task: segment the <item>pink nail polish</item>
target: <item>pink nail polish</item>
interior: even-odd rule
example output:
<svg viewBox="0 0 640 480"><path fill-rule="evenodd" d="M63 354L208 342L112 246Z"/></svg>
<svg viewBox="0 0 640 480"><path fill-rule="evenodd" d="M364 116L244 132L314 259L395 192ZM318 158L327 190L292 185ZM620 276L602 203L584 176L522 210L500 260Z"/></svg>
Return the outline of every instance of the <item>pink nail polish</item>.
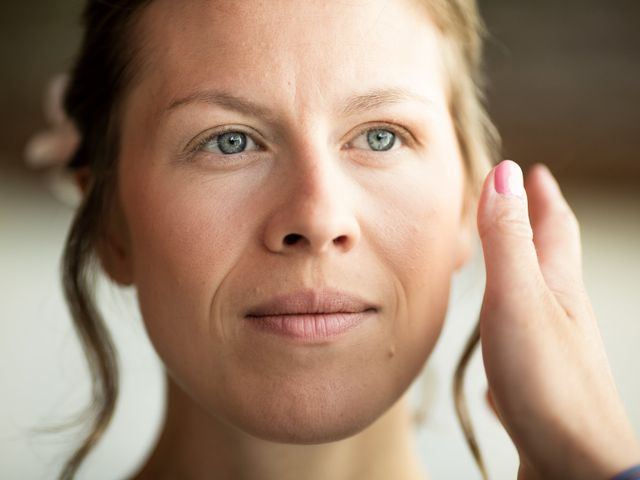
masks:
<svg viewBox="0 0 640 480"><path fill-rule="evenodd" d="M518 164L511 160L503 160L496 168L494 174L494 184L496 192L500 194L516 196L524 199L525 194L522 171L518 165Z"/></svg>

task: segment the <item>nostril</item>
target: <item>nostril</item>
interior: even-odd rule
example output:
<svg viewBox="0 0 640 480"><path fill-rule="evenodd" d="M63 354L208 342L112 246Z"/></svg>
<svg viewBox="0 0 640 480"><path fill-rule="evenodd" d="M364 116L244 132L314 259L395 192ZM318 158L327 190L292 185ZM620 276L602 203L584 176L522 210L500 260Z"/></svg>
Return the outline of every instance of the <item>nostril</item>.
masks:
<svg viewBox="0 0 640 480"><path fill-rule="evenodd" d="M303 235L293 233L285 236L283 240L283 243L288 246L294 245L298 243L305 238ZM333 239L332 243L335 245L340 247L346 245L349 241L349 237L346 235L341 235Z"/></svg>
<svg viewBox="0 0 640 480"><path fill-rule="evenodd" d="M336 245L343 245L348 242L347 236L343 235L341 235L334 239L333 242Z"/></svg>
<svg viewBox="0 0 640 480"><path fill-rule="evenodd" d="M287 245L293 245L298 242L298 240L302 238L302 236L298 234L287 234L284 239L284 243Z"/></svg>

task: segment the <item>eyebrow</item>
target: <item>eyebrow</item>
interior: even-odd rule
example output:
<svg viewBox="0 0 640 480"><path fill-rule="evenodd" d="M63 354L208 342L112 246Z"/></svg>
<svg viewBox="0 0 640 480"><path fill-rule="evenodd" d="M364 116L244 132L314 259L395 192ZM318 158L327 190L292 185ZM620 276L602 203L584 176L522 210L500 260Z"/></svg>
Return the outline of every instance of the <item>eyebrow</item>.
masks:
<svg viewBox="0 0 640 480"><path fill-rule="evenodd" d="M234 110L247 115L268 118L274 118L275 114L270 108L229 92L220 90L201 90L175 100L169 105L165 111L167 113L183 106L196 103L202 103L219 106L228 110ZM422 95L400 87L392 87L390 88L378 88L362 94L354 95L346 99L340 113L344 116L351 116L384 106L396 104L408 101L417 101L431 108L434 106L434 102Z"/></svg>
<svg viewBox="0 0 640 480"><path fill-rule="evenodd" d="M431 108L436 104L428 98L404 88L394 87L390 88L382 88L373 90L364 94L351 96L347 99L341 111L342 115L347 116L354 115L383 106L396 104L411 101L417 101Z"/></svg>

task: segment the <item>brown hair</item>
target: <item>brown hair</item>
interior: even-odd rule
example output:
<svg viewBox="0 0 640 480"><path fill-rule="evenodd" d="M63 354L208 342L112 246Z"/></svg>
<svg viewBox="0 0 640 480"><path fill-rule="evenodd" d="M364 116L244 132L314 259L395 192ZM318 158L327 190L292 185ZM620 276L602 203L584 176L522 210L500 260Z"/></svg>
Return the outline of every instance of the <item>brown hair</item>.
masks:
<svg viewBox="0 0 640 480"><path fill-rule="evenodd" d="M92 378L92 415L90 432L65 465L60 475L61 480L73 478L82 462L104 433L113 415L118 394L118 364L113 342L95 303L94 282L102 239L114 196L119 144L119 124L120 110L126 91L134 80L139 66L136 56L135 25L144 8L151 0L89 0L83 15L84 36L80 52L72 72L64 104L67 113L81 133L82 140L68 168L85 172L87 180L84 198L76 213L67 238L62 263L62 278L66 300L77 332L87 358ZM450 108L459 145L467 173L470 198L476 198L483 178L496 157L498 137L483 107L483 87L481 63L482 27L475 0L422 0L442 33L445 64L450 78ZM466 410L462 388L463 375L470 356L479 339L477 326L456 369L454 386L457 411L468 442L484 477L485 473Z"/></svg>

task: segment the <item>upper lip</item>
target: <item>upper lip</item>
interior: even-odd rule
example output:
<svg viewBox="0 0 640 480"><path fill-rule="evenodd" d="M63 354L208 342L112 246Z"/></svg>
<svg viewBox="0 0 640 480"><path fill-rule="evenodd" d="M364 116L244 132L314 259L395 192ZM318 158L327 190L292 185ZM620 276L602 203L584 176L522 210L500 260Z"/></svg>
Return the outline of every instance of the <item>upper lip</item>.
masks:
<svg viewBox="0 0 640 480"><path fill-rule="evenodd" d="M335 313L357 313L369 310L377 310L376 306L357 296L343 291L330 289L309 289L275 296L268 300L253 307L247 312L246 317L252 317L278 315Z"/></svg>

